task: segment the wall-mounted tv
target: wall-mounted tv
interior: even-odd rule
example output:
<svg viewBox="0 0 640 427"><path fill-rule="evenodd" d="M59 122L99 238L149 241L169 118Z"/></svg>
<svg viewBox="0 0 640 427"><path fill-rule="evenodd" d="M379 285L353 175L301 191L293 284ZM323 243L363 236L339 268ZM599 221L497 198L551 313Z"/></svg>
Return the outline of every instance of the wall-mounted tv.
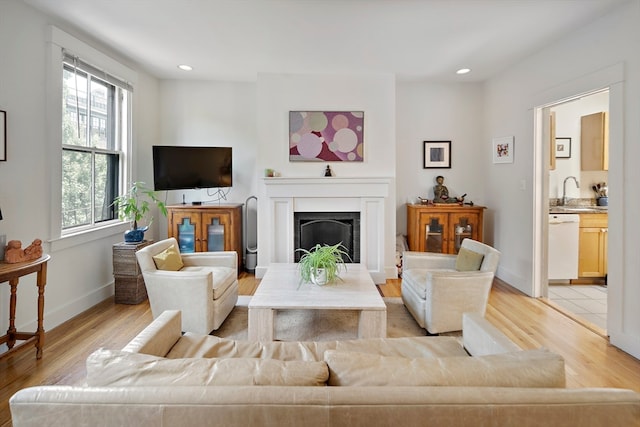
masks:
<svg viewBox="0 0 640 427"><path fill-rule="evenodd" d="M153 146L153 156L154 190L169 190L232 187L232 147L178 146Z"/></svg>

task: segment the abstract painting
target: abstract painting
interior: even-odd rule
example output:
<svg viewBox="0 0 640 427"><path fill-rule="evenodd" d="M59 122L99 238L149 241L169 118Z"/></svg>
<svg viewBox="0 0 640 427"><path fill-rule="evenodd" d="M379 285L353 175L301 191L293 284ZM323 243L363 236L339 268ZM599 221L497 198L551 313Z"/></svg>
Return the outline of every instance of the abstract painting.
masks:
<svg viewBox="0 0 640 427"><path fill-rule="evenodd" d="M364 112L360 111L289 111L289 161L300 161L321 162L331 161L362 162L364 158L364 142L363 138Z"/></svg>

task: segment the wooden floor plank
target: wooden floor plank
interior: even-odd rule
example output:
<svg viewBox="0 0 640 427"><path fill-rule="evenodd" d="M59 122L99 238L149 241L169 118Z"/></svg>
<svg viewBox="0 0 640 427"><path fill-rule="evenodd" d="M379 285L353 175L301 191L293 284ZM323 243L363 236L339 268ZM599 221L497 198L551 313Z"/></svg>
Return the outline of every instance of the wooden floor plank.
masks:
<svg viewBox="0 0 640 427"><path fill-rule="evenodd" d="M486 315L487 319L521 347L527 349L543 347L560 354L566 359L567 387L614 387L631 389L640 392L640 361L626 353L610 345L605 337L589 329L538 299L530 298L497 278L493 286ZM44 384L81 384L86 374L85 363L87 356L100 347L120 349L152 321L152 316L148 302L135 305L117 304L110 298L46 333L43 359L36 360L34 348L29 346L0 360L0 371L2 382L0 388L0 427L11 426L8 400L16 391L29 386ZM239 278L239 291L241 295L252 295L260 282L252 274L242 273ZM393 279L378 287L384 296L396 297L401 295L401 279Z"/></svg>

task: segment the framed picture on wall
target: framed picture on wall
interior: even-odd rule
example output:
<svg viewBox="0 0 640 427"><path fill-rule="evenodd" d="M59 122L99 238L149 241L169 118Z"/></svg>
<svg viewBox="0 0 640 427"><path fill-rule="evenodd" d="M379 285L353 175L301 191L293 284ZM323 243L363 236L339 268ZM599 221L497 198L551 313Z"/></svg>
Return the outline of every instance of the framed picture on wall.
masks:
<svg viewBox="0 0 640 427"><path fill-rule="evenodd" d="M364 162L364 111L289 111L289 162L325 162L329 161L342 162Z"/></svg>
<svg viewBox="0 0 640 427"><path fill-rule="evenodd" d="M423 152L423 169L436 168L451 168L451 141L424 141Z"/></svg>
<svg viewBox="0 0 640 427"><path fill-rule="evenodd" d="M514 163L514 136L509 136L507 137L503 137L493 138L492 142L493 160L493 164L504 163Z"/></svg>
<svg viewBox="0 0 640 427"><path fill-rule="evenodd" d="M556 137L555 140L555 158L571 158L571 137Z"/></svg>

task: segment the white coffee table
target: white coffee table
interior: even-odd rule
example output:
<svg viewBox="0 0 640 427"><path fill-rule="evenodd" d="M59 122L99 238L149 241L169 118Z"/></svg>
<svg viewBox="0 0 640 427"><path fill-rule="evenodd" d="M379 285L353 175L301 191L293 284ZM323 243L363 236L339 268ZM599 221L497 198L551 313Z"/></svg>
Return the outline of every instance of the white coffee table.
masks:
<svg viewBox="0 0 640 427"><path fill-rule="evenodd" d="M272 341L274 337L275 314L279 310L305 309L316 310L359 310L358 338L386 337L386 306L366 268L360 264L347 264L347 271L340 273L341 280L322 286L306 283L300 284L298 265L294 263L275 263L270 265L248 305L248 339L254 341Z"/></svg>

